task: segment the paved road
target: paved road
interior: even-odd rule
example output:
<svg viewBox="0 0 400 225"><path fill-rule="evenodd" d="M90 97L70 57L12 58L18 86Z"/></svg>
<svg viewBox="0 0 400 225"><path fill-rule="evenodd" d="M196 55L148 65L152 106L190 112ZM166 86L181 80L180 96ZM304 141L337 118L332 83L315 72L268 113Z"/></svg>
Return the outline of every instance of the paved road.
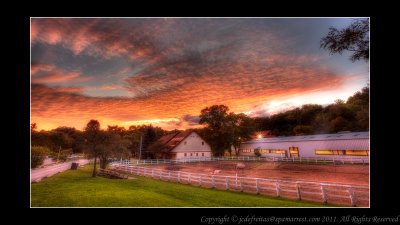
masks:
<svg viewBox="0 0 400 225"><path fill-rule="evenodd" d="M80 164L78 165L84 165L88 163L90 161L86 159L79 159L81 160L72 161L59 164L51 166L45 167L46 168L31 169L31 182L39 182L42 178L47 177L49 177L57 173L70 169L72 162L76 162Z"/></svg>

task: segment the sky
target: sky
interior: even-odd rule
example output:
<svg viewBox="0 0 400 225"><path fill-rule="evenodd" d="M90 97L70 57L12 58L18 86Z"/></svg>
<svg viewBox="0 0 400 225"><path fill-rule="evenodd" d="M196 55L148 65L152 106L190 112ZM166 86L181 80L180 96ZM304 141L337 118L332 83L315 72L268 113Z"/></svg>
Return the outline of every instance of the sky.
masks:
<svg viewBox="0 0 400 225"><path fill-rule="evenodd" d="M328 51L320 48L320 39L327 34L329 27L343 28L350 24L354 18L31 18L31 123L36 123L39 130L48 130L63 126L73 127L82 130L90 119L97 119L103 128L112 125L125 126L151 124L168 130L193 128L197 127L201 109L216 104L225 104L235 113L245 113L251 117L272 115L305 104L331 104L337 99L345 100L366 85L369 81L368 63L364 61L350 62L348 53L331 55Z"/></svg>

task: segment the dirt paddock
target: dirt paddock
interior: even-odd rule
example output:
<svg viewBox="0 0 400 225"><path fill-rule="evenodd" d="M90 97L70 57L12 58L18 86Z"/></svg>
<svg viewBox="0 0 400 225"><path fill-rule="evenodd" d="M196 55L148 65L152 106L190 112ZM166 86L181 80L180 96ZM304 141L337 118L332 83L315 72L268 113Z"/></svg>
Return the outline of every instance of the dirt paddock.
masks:
<svg viewBox="0 0 400 225"><path fill-rule="evenodd" d="M369 185L369 165L327 165L301 164L282 162L252 162L240 161L245 164L245 168L238 171L238 176L249 177L267 178L287 180L300 180L341 184L362 185ZM238 162L236 161L221 161L217 162L201 162L182 164L165 164L151 165L151 167L160 169L196 173L208 174L215 173L216 175L235 176L236 174L235 167Z"/></svg>

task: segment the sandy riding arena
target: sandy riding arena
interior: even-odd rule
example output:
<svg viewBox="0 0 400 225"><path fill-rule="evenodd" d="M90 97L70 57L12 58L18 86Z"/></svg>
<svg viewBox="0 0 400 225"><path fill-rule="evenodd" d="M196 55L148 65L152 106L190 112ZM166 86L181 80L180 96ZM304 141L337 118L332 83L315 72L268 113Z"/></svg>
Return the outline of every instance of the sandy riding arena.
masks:
<svg viewBox="0 0 400 225"><path fill-rule="evenodd" d="M361 186L369 185L369 165L326 165L304 164L281 162L251 162L241 161L245 164L245 168L238 170L238 176L248 177L268 178L286 180L297 180L332 183L340 184L363 185ZM235 176L236 172L235 167L238 162L236 161L220 161L218 162L201 162L181 164L165 164L151 165L152 168L193 173L210 174L215 174L229 176Z"/></svg>

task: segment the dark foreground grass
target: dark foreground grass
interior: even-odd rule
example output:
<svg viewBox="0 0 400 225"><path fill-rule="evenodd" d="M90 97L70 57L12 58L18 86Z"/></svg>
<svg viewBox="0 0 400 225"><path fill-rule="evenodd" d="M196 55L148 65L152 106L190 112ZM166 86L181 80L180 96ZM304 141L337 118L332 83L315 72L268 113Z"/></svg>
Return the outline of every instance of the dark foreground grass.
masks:
<svg viewBox="0 0 400 225"><path fill-rule="evenodd" d="M213 189L208 189L187 185L155 180L149 178L139 177L136 179L110 179L101 177L91 178L91 166L87 166L76 170L71 170L55 175L40 182L31 185L31 206L34 207L324 207L328 205L302 201L294 201L271 197L242 193L238 193Z"/></svg>

